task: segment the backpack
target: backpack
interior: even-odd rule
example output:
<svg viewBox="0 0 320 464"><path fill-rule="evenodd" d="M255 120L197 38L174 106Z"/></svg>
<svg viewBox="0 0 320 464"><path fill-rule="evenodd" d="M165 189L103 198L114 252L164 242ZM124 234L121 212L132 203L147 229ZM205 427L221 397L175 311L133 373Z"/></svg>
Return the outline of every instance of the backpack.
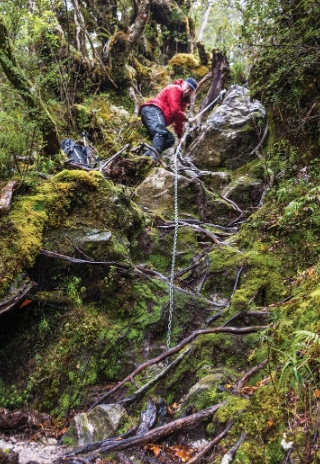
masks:
<svg viewBox="0 0 320 464"><path fill-rule="evenodd" d="M83 145L79 144L75 142L71 139L66 139L61 142L61 147L64 152L68 157L70 161L74 163L90 167L90 162L91 156L89 148Z"/></svg>

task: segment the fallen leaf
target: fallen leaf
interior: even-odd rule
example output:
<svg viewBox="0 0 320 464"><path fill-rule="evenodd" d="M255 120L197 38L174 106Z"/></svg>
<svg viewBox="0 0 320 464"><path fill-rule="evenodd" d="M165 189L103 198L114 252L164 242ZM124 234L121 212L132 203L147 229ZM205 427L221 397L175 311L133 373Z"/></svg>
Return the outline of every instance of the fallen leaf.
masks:
<svg viewBox="0 0 320 464"><path fill-rule="evenodd" d="M180 458L181 458L182 462L187 462L193 456L194 452L194 450L189 448L184 447L180 445L178 446L170 447L170 449L174 451L176 456Z"/></svg>
<svg viewBox="0 0 320 464"><path fill-rule="evenodd" d="M19 307L19 309L23 308L23 307L28 305L33 302L32 301L32 300L27 299L23 301Z"/></svg>
<svg viewBox="0 0 320 464"><path fill-rule="evenodd" d="M314 393L314 394L316 398L320 398L320 390L318 389L316 389Z"/></svg>
<svg viewBox="0 0 320 464"><path fill-rule="evenodd" d="M144 448L149 450L153 452L156 457L158 457L161 451L161 447L157 445L146 445Z"/></svg>

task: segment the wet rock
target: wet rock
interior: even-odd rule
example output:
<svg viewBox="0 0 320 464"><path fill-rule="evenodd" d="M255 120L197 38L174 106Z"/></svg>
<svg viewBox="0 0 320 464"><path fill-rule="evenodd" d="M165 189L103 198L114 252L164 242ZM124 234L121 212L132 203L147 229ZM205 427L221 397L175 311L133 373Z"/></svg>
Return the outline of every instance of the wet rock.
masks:
<svg viewBox="0 0 320 464"><path fill-rule="evenodd" d="M263 187L263 181L259 179L253 178L248 175L239 177L229 184L222 190L221 195L231 200L237 204L241 209L245 209L252 206L258 206L261 198Z"/></svg>
<svg viewBox="0 0 320 464"><path fill-rule="evenodd" d="M227 224L239 214L226 202L213 193L204 188L202 183L196 179L190 179L180 175L178 177L178 193L179 215L181 218L184 213L196 217L224 225ZM172 216L174 204L174 174L162 168L156 168L136 189L136 201L141 205L159 213Z"/></svg>
<svg viewBox="0 0 320 464"><path fill-rule="evenodd" d="M126 414L126 410L121 405L115 404L110 404L106 405L102 404L97 406L87 413L82 413L75 416L72 424L62 440L62 442L74 445L81 446L97 441L103 440L115 434Z"/></svg>
<svg viewBox="0 0 320 464"><path fill-rule="evenodd" d="M16 411L12 412L4 408L0 408L0 430L9 430L14 429L23 425L27 424L29 419L29 415L28 412L24 411Z"/></svg>
<svg viewBox="0 0 320 464"><path fill-rule="evenodd" d="M215 109L208 118L204 127L204 131L190 147L190 151L188 155L192 162L200 169L213 171L217 166L225 166L229 169L234 169L244 165L250 161L256 156L252 152L259 142L259 128L264 125L265 115L265 110L262 104L257 100L251 100L249 90L243 87L237 85L233 85L228 92L222 104Z"/></svg>
<svg viewBox="0 0 320 464"><path fill-rule="evenodd" d="M202 170L200 179L209 187L210 187L216 190L220 190L227 185L230 181L231 177L229 173L225 172L219 172L203 171Z"/></svg>

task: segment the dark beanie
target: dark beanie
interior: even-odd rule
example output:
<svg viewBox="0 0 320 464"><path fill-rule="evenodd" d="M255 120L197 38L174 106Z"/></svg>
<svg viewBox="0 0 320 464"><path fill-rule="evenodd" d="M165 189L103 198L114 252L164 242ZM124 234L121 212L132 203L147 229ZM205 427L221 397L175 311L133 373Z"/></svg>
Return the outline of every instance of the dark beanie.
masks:
<svg viewBox="0 0 320 464"><path fill-rule="evenodd" d="M191 77L188 77L185 81L188 85L190 87L194 90L196 90L197 86L197 83L195 79Z"/></svg>

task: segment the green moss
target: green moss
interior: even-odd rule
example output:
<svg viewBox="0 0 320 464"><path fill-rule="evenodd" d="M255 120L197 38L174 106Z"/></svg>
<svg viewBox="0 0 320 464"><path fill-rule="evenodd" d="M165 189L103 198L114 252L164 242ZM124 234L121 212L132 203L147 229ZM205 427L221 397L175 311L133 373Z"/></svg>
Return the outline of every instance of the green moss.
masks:
<svg viewBox="0 0 320 464"><path fill-rule="evenodd" d="M250 403L249 399L242 398L235 396L229 396L227 402L227 404L218 409L216 413L216 417L219 422L224 423L228 420L235 417L236 414L246 409Z"/></svg>

